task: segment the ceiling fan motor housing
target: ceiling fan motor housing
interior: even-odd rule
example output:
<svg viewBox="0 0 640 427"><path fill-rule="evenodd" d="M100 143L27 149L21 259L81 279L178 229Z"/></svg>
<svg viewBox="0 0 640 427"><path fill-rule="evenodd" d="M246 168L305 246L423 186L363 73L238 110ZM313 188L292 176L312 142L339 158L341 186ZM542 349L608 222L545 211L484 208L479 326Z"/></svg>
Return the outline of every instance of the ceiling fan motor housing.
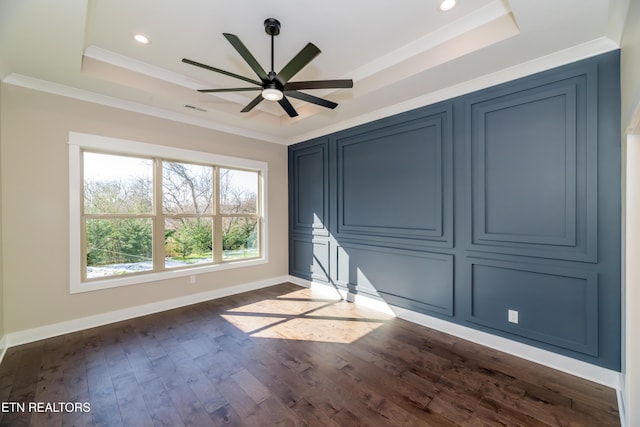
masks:
<svg viewBox="0 0 640 427"><path fill-rule="evenodd" d="M277 19L273 18L269 18L264 21L265 31L268 35L273 36L277 36L280 32L281 25L279 21Z"/></svg>

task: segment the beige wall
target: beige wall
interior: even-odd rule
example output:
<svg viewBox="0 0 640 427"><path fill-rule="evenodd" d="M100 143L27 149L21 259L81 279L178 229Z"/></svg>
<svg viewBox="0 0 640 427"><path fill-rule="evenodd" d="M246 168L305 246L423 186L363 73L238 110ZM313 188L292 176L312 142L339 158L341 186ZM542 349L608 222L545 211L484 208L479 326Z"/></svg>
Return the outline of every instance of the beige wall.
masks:
<svg viewBox="0 0 640 427"><path fill-rule="evenodd" d="M636 1L630 1L627 17L621 42L621 101L622 105L621 114L624 131L635 113L636 108L640 105L640 24L640 2Z"/></svg>
<svg viewBox="0 0 640 427"><path fill-rule="evenodd" d="M4 336L4 310L3 287L3 268L2 245L0 244L0 340L2 340ZM2 178L1 168L3 131L2 130L2 102L0 102L0 242L2 241ZM2 85L0 85L0 101L2 97ZM2 351L2 344L0 341L0 355Z"/></svg>
<svg viewBox="0 0 640 427"><path fill-rule="evenodd" d="M640 425L640 314L638 310L640 303L640 270L637 264L640 253L640 162L640 109L640 37L640 2L631 0L629 7L621 43L621 104L623 139L623 186L626 196L624 200L625 225L623 239L625 243L626 260L625 301L624 335L623 364L623 394L625 403L627 427ZM635 126L633 132L637 135L624 135L631 126Z"/></svg>
<svg viewBox="0 0 640 427"><path fill-rule="evenodd" d="M287 200L287 162L285 146L259 141L116 109L11 85L4 84L2 88L2 132L1 151L2 239L4 282L5 333L9 333L206 291L283 276L288 273ZM267 264L200 275L196 284L189 284L188 277L78 294L69 294L69 254L68 135L70 131L93 134L265 161L268 165L268 245L269 260Z"/></svg>

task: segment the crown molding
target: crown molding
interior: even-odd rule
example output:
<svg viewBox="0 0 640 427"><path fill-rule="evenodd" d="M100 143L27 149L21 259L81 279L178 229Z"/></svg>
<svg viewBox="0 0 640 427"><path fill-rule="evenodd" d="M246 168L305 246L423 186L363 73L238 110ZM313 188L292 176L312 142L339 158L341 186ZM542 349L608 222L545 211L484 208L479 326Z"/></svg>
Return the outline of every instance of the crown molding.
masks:
<svg viewBox="0 0 640 427"><path fill-rule="evenodd" d="M287 141L285 139L264 133L256 132L236 127L225 125L217 122L188 115L117 98L82 89L19 74L13 73L3 79L2 83L8 84L53 94L79 100L159 118L209 129L268 142L286 145Z"/></svg>
<svg viewBox="0 0 640 427"><path fill-rule="evenodd" d="M575 62L614 50L619 49L619 45L607 37L602 37L526 62L507 68L433 92L420 96L339 122L291 138L287 141L289 145L315 138L387 117L405 112L421 107L450 99L530 75Z"/></svg>

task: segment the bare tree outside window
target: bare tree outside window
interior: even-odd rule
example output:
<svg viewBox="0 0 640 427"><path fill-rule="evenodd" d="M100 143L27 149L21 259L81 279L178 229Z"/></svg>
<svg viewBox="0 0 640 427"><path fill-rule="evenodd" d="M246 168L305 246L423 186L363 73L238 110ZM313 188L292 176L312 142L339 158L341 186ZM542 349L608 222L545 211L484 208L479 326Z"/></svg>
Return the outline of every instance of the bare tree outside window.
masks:
<svg viewBox="0 0 640 427"><path fill-rule="evenodd" d="M213 167L175 162L163 161L162 188L163 212L165 216L165 267L170 268L183 266L185 264L194 264L209 263L213 261L213 194L214 182Z"/></svg>

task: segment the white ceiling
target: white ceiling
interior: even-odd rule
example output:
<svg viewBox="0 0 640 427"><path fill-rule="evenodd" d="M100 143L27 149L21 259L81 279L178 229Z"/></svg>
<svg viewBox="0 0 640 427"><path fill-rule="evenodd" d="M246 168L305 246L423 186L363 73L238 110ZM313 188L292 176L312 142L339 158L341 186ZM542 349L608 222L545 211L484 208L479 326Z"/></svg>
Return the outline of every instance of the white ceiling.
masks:
<svg viewBox="0 0 640 427"><path fill-rule="evenodd" d="M458 0L458 7L443 13L438 8L439 0L328 0L320 1L280 0L0 0L0 77L7 83L25 86L279 143L289 144L345 128L617 48L629 0ZM308 91L341 104L333 110L291 99L300 116L290 119L277 104L265 101L248 114L239 112L257 93L201 94L196 88L246 87L242 81L180 62L184 57L254 79L254 73L221 33L235 33L267 71L270 67L270 39L264 30L263 21L272 16L282 23L281 34L275 38L275 68L277 72L310 41L323 52L290 81L352 78L354 89ZM131 36L142 32L152 40L149 45L139 45Z"/></svg>

